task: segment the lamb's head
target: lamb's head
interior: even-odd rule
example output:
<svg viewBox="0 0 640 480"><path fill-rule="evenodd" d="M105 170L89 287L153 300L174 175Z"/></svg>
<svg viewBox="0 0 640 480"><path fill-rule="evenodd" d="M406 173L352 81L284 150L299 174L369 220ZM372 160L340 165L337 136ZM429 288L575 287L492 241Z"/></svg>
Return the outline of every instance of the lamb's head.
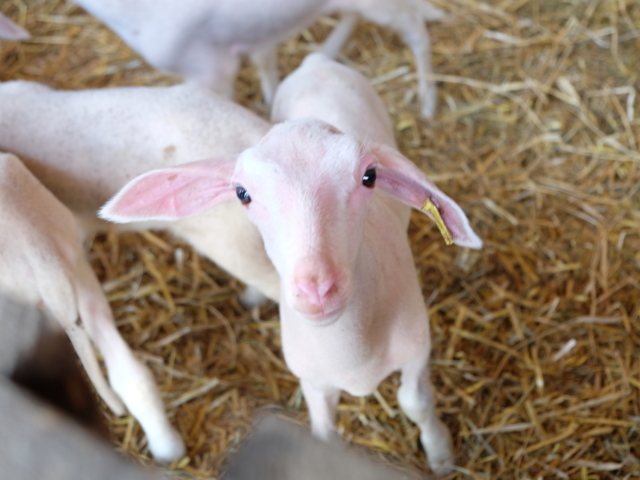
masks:
<svg viewBox="0 0 640 480"><path fill-rule="evenodd" d="M276 125L258 146L244 152L240 157L231 181L249 217L261 232L267 253L281 276L282 291L281 298L293 309L307 318L322 323L336 317L344 308L351 294L354 266L362 241L363 223L375 182L375 167L372 159L363 154L362 146L352 138L319 121L298 121Z"/></svg>
<svg viewBox="0 0 640 480"><path fill-rule="evenodd" d="M258 145L234 157L195 162L168 169L152 171L133 180L102 209L101 216L112 221L172 220L199 213L221 202L236 197L262 235L267 253L281 277L281 300L307 320L319 325L326 325L338 318L350 299L356 262L363 243L364 223L377 188L416 208L421 208L427 198L437 207L456 244L478 248L482 243L470 227L467 218L458 206L441 192L409 161L392 148L374 144L366 145L322 122L315 120L302 120L279 124L273 127Z"/></svg>

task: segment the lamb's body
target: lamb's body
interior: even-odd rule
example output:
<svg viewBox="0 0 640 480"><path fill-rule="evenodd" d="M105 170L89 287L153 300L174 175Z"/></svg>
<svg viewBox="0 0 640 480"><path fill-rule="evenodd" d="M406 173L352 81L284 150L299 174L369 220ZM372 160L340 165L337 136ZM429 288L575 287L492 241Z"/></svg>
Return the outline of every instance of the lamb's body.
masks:
<svg viewBox="0 0 640 480"><path fill-rule="evenodd" d="M96 210L129 180L151 169L173 166L188 161L237 153L256 143L269 130L269 124L245 109L215 94L187 85L171 87L137 87L76 91L57 91L33 82L15 81L0 84L0 149L15 152L40 181L81 219L85 225L101 227L96 221ZM229 202L221 205L199 216L175 222L158 222L133 225L129 229L165 228L188 241L202 253L245 282L276 300L279 294L277 275L265 253L260 235L237 204Z"/></svg>
<svg viewBox="0 0 640 480"><path fill-rule="evenodd" d="M321 15L341 11L350 14L327 42L325 50L335 55L355 24L356 14L397 31L410 46L416 58L418 74L431 73L430 42L424 21L443 19L444 13L423 0L283 0L164 0L160 1L138 0L134 3L121 0L76 0L74 1L102 20L153 66L166 72L173 73L226 94L230 95L241 55L249 54L257 65L266 101L270 103L278 83L276 45L309 25ZM420 77L419 82L419 94L424 115L432 117L435 107L435 87Z"/></svg>
<svg viewBox="0 0 640 480"><path fill-rule="evenodd" d="M290 368L300 378L314 384L335 387L355 395L371 394L383 379L423 352L429 353L430 343L427 313L416 277L412 273L414 265L406 234L411 208L376 189L364 223L364 241L358 255L353 277L357 278L349 305L339 321L323 328L304 322L285 302L281 302L281 316L284 354ZM284 80L275 99L272 120L277 122L314 118L322 120L364 142L383 143L395 149L396 144L391 123L382 101L364 78L354 70L332 61L322 54L315 54L307 57L299 68Z"/></svg>
<svg viewBox="0 0 640 480"><path fill-rule="evenodd" d="M148 437L151 449L156 457L167 460L179 457L184 451L183 443L166 418L163 404L150 372L134 356L116 329L108 303L92 270L84 257L81 246L81 235L73 216L26 168L15 155L0 154L0 271L0 292L29 305L44 307L67 333L98 392L116 414L124 414L122 401L140 422ZM113 392L105 382L91 346L93 341L105 360Z"/></svg>

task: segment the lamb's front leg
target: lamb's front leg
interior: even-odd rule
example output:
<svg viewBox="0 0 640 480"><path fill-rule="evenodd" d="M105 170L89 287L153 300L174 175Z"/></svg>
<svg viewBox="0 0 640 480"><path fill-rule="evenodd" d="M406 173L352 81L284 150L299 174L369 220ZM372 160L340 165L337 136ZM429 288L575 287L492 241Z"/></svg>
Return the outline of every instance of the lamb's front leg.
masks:
<svg viewBox="0 0 640 480"><path fill-rule="evenodd" d="M340 390L332 387L318 387L305 380L301 380L300 383L303 395L307 404L309 412L312 432L314 436L324 441L329 442L338 437L335 427L335 419L337 406L340 396Z"/></svg>
<svg viewBox="0 0 640 480"><path fill-rule="evenodd" d="M421 442L426 452L431 469L437 474L444 474L449 472L454 459L451 437L448 429L437 416L435 409L435 402L428 364L429 349L426 349L426 353L404 365L401 371L401 386L398 392L398 402L408 417L419 426L421 433Z"/></svg>
<svg viewBox="0 0 640 480"><path fill-rule="evenodd" d="M180 71L186 82L201 88L209 89L229 99L233 99L235 79L240 66L240 58L238 54L225 49L213 47L204 41L194 41L184 49L179 67Z"/></svg>

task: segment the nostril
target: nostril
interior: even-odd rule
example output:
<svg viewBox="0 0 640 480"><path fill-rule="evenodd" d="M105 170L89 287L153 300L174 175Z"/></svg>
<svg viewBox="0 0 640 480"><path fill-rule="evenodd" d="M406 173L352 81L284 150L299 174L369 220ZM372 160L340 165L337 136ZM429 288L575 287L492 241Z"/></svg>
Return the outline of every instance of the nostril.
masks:
<svg viewBox="0 0 640 480"><path fill-rule="evenodd" d="M315 282L311 282L302 280L297 282L297 286L300 293L310 296L316 296L317 294L317 285Z"/></svg>
<svg viewBox="0 0 640 480"><path fill-rule="evenodd" d="M324 258L308 256L298 260L294 268L291 287L294 295L296 304L301 308L309 308L323 310L334 307L339 298L344 292L345 283L340 269L336 267L334 262Z"/></svg>
<svg viewBox="0 0 640 480"><path fill-rule="evenodd" d="M334 280L326 280L318 285L318 294L320 298L327 297L336 292L336 284Z"/></svg>

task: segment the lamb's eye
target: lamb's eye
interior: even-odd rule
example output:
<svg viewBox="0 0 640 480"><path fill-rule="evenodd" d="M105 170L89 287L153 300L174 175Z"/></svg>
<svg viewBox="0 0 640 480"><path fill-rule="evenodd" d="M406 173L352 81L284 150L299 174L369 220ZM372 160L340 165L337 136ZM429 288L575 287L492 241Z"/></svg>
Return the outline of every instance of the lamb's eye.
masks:
<svg viewBox="0 0 640 480"><path fill-rule="evenodd" d="M376 178L376 171L375 167L369 167L365 172L364 177L363 175L362 181L363 185L368 188L373 188L375 184Z"/></svg>
<svg viewBox="0 0 640 480"><path fill-rule="evenodd" d="M237 186L236 189L237 196L243 204L247 205L251 202L251 198L247 191L241 186Z"/></svg>

